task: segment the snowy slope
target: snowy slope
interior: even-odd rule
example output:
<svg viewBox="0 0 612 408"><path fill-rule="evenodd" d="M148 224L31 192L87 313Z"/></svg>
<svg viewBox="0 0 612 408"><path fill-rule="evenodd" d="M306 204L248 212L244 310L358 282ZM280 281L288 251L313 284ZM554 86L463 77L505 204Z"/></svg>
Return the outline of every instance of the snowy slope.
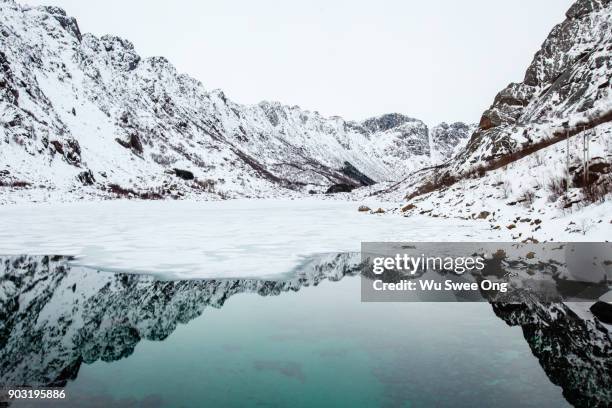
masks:
<svg viewBox="0 0 612 408"><path fill-rule="evenodd" d="M5 201L45 200L60 196L70 200L84 195L101 197L134 196L149 198L192 196L211 198L287 195L293 192L324 192L333 184L363 185L381 181L400 179L403 174L430 164L429 129L422 121L398 114L389 114L354 123L270 101L251 106L234 103L218 90L208 91L198 80L179 73L164 57L140 58L129 41L117 37L82 34L76 21L59 8L22 6L11 0L0 0L0 183Z"/></svg>
<svg viewBox="0 0 612 408"><path fill-rule="evenodd" d="M567 143L563 141L547 147L501 168L489 171L483 175L464 178L451 185L414 197L398 207L387 209L391 213L399 214L409 218L425 215L436 218L455 218L472 221L490 229L498 240L577 241L609 241L612 235L612 193L594 200L588 200L582 187L573 186L566 192L562 185L565 181ZM601 167L603 163L612 163L612 124L606 124L584 133L590 139L591 168ZM570 139L570 168L575 170L573 183L580 184L581 178L583 138L579 136ZM612 187L611 174L599 174L599 181L593 184L605 183ZM399 190L384 194L386 198L401 199Z"/></svg>

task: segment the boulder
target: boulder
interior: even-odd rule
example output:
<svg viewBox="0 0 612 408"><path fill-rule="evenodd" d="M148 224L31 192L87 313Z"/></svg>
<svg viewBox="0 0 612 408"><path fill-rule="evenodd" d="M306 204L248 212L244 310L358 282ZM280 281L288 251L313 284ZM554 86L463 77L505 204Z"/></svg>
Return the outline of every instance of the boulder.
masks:
<svg viewBox="0 0 612 408"><path fill-rule="evenodd" d="M572 174L572 182L575 187L585 187L586 185L590 185L597 182L602 176L611 172L612 170L612 165L604 159L600 157L591 158L587 174L589 178L585 180L584 168L581 166L578 167L574 166L570 167L570 171Z"/></svg>
<svg viewBox="0 0 612 408"><path fill-rule="evenodd" d="M416 208L416 205L410 203L400 209L402 210L400 211L405 212Z"/></svg>
<svg viewBox="0 0 612 408"><path fill-rule="evenodd" d="M481 211L477 217L477 219L486 219L490 214L490 212L488 211Z"/></svg>
<svg viewBox="0 0 612 408"><path fill-rule="evenodd" d="M143 153L143 147L139 137L137 134L134 133L130 135L129 141L124 141L118 138L115 139L115 141L125 148L130 149L136 153L141 154Z"/></svg>

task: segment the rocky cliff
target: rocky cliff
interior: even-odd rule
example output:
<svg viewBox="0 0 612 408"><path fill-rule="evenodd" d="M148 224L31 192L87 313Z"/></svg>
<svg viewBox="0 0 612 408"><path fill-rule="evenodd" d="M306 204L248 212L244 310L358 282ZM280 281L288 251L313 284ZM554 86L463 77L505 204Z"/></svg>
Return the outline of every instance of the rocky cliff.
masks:
<svg viewBox="0 0 612 408"><path fill-rule="evenodd" d="M498 93L489 109L483 113L477 130L472 136L456 168L478 162L495 160L529 147L552 137L552 133L565 127L590 127L609 116L612 109L612 99L610 77L612 70L612 3L608 0L578 0L570 7L563 22L554 27L534 57L526 72L522 82L512 83Z"/></svg>
<svg viewBox="0 0 612 408"><path fill-rule="evenodd" d="M444 122L435 126L430 130L431 150L432 164L440 164L448 160L453 158L464 149L471 135L477 127L476 125L470 125L460 122L448 124Z"/></svg>
<svg viewBox="0 0 612 408"><path fill-rule="evenodd" d="M410 198L453 185L456 181L474 177L482 177L486 172L496 170L564 140L568 137L581 136L603 139L603 143L593 147L591 157L600 159L609 164L611 152L608 143L612 118L612 87L610 80L612 73L612 3L608 0L577 0L567 12L565 20L553 28L527 68L523 82L511 83L497 94L491 106L483 113L478 126L472 134L464 148L460 150L452 161L428 170L409 175L393 188ZM548 158L547 164L566 160L566 152L553 147L554 152L545 152ZM582 158L581 148L572 146L570 156L574 170L579 169ZM529 165L524 162L516 165L528 170ZM546 184L546 180L533 180L534 183ZM542 169L541 174L549 170Z"/></svg>

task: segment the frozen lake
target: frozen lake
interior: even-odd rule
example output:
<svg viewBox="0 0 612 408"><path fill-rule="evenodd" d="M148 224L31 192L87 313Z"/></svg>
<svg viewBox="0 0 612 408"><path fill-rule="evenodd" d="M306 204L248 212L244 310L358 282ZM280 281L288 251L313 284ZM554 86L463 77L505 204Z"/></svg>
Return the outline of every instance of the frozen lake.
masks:
<svg viewBox="0 0 612 408"><path fill-rule="evenodd" d="M294 200L237 200L213 202L175 201L113 201L52 204L20 204L0 207L0 254L56 254L77 256L75 263L108 270L148 273L170 278L269 277L290 272L309 257L316 254L359 251L361 241L473 241L498 240L497 235L484 223L434 218L423 216L402 217L359 213L357 209L360 203L309 199ZM374 209L378 203L367 202Z"/></svg>

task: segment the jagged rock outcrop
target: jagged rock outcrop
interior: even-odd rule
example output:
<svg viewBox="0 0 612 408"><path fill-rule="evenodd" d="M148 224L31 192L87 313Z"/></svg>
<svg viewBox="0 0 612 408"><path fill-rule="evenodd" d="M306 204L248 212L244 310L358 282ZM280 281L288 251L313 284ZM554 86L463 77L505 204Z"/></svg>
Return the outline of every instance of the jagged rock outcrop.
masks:
<svg viewBox="0 0 612 408"><path fill-rule="evenodd" d="M460 151L464 149L467 142L472 133L476 129L476 125L469 125L462 122L456 122L449 124L444 122L433 127L430 131L432 164L437 164L442 163L456 156Z"/></svg>

